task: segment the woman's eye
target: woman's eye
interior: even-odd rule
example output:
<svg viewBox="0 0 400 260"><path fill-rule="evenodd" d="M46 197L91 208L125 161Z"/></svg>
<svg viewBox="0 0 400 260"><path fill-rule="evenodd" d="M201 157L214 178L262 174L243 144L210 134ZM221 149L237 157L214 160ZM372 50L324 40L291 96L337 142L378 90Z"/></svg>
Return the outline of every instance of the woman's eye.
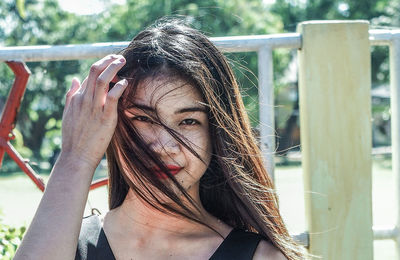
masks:
<svg viewBox="0 0 400 260"><path fill-rule="evenodd" d="M132 117L132 120L136 120L142 122L146 122L150 123L154 122L148 117L144 116L136 116Z"/></svg>
<svg viewBox="0 0 400 260"><path fill-rule="evenodd" d="M180 123L183 125L193 125L200 124L199 121L198 121L194 119L185 119Z"/></svg>

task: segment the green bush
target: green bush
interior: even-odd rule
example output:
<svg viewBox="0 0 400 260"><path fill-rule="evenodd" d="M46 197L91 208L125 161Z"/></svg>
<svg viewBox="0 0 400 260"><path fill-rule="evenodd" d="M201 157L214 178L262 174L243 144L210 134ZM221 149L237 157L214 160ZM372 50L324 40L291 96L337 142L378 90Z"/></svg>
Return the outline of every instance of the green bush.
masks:
<svg viewBox="0 0 400 260"><path fill-rule="evenodd" d="M18 228L12 227L8 225L3 223L3 219L0 215L0 259L3 260L11 260L14 256L17 248L20 244L24 233L26 229L27 228L23 226Z"/></svg>

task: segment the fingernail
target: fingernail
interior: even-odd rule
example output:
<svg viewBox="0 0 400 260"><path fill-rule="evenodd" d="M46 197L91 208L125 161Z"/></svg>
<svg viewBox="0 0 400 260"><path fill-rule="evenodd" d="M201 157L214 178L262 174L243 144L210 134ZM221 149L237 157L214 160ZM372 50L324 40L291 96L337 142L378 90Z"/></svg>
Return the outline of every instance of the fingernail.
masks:
<svg viewBox="0 0 400 260"><path fill-rule="evenodd" d="M123 57L122 57L118 60L121 62L125 62L125 58Z"/></svg>
<svg viewBox="0 0 400 260"><path fill-rule="evenodd" d="M127 85L128 81L125 79L124 78L121 82L122 85Z"/></svg>

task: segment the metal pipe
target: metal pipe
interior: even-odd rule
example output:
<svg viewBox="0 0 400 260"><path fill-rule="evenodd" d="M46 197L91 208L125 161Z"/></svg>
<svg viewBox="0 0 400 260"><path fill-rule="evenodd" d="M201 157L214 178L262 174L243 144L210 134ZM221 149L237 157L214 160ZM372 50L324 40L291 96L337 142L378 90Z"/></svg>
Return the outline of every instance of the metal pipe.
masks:
<svg viewBox="0 0 400 260"><path fill-rule="evenodd" d="M399 228L393 226L391 227L384 227L380 226L382 227L373 227L374 240L395 240L399 236L400 232ZM291 235L297 243L298 243L306 247L310 246L309 245L309 234L306 230L305 232L298 234L293 234Z"/></svg>
<svg viewBox="0 0 400 260"><path fill-rule="evenodd" d="M14 79L13 85L10 91L1 115L0 124L0 139L7 141L11 139L10 136L14 127L15 127L16 116L25 91L27 82L31 73L27 66L23 63L19 62L7 62L7 64L12 70L15 76L15 81ZM1 168L3 158L5 151L5 147L0 147L0 166Z"/></svg>
<svg viewBox="0 0 400 260"><path fill-rule="evenodd" d="M105 43L58 45L54 46L48 45L29 46L7 47L0 48L0 62L11 60L31 62L57 60L76 60L102 57L110 53L115 53L128 46L129 42L107 42ZM263 46L269 46L273 49L278 48L285 48L294 49L301 48L301 35L298 33L286 33L282 34L263 35L245 36L217 37L210 38L223 52L238 52L257 51ZM380 30L370 30L370 37L371 45L389 45L392 39L400 35L400 30Z"/></svg>
<svg viewBox="0 0 400 260"><path fill-rule="evenodd" d="M286 33L284 34L261 35L247 36L218 37L211 38L214 44L221 49L226 52L238 52L257 51L266 46L270 47L272 49L278 48L283 48L296 49L301 48L301 35L298 33Z"/></svg>
<svg viewBox="0 0 400 260"><path fill-rule="evenodd" d="M104 177L106 178L102 178L92 182L90 186L90 190L92 190L105 185L108 185L109 181L108 177Z"/></svg>
<svg viewBox="0 0 400 260"><path fill-rule="evenodd" d="M374 29L373 30L369 30L370 37L369 37L371 45L390 45L391 41L396 38L398 38L400 35L400 30L389 30L377 29L379 30Z"/></svg>
<svg viewBox="0 0 400 260"><path fill-rule="evenodd" d="M57 60L76 60L92 58L99 58L111 53L116 53L128 46L129 42L110 42L106 43L83 44L69 45L59 45L53 46L49 45L31 46L7 47L0 48L0 62L12 60L31 62ZM300 48L301 42L301 36L297 33L289 33L285 34L264 35L246 36L219 37L210 38L223 52L238 52L257 51L263 46L269 45L272 48Z"/></svg>
<svg viewBox="0 0 400 260"><path fill-rule="evenodd" d="M303 232L303 233L292 235L291 235L292 237L298 244L303 246L307 248L310 246L309 241L309 233L307 232Z"/></svg>
<svg viewBox="0 0 400 260"><path fill-rule="evenodd" d="M23 159L22 157L11 144L10 142L3 140L5 139L0 139L0 146L2 146L6 151L10 158L14 160L17 164L23 171L36 185L41 191L45 191L45 184L43 179L38 175L35 172L31 167L28 162Z"/></svg>
<svg viewBox="0 0 400 260"><path fill-rule="evenodd" d="M73 45L57 45L53 46L49 45L31 46L6 47L0 48L0 61L8 61L12 60L30 62L65 60L77 60L103 57L111 53L116 53L127 46L128 46L129 42L109 42L107 43L81 44Z"/></svg>
<svg viewBox="0 0 400 260"><path fill-rule="evenodd" d="M399 229L396 227L373 227L374 240L396 240L396 239L399 234Z"/></svg>
<svg viewBox="0 0 400 260"><path fill-rule="evenodd" d="M390 101L391 119L392 150L392 170L395 177L396 193L396 214L397 212L396 221L396 227L400 227L400 132L399 134L400 128L400 81L399 77L400 69L400 34L396 35L398 36L392 38L389 52L390 58L390 79L391 97ZM398 258L400 258L400 234L397 234L396 239L395 237L397 254Z"/></svg>
<svg viewBox="0 0 400 260"><path fill-rule="evenodd" d="M258 89L259 97L259 116L260 146L268 173L274 182L274 174L274 163L275 141L274 104L274 96L273 73L273 65L272 50L270 46L266 45L258 50L258 77L259 91Z"/></svg>
<svg viewBox="0 0 400 260"><path fill-rule="evenodd" d="M9 134L15 126L14 123L15 123L20 104L23 98L28 80L31 73L28 67L24 63L18 62L7 62L7 64L11 69L15 75L15 79L13 83L12 87L10 91L3 110L0 121L0 136L8 140L7 138Z"/></svg>

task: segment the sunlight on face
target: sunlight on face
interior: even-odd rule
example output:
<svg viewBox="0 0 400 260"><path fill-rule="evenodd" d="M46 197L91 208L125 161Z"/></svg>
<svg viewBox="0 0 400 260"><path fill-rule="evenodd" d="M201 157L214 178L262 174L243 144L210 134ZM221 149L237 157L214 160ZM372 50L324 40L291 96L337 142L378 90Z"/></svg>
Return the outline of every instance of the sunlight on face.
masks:
<svg viewBox="0 0 400 260"><path fill-rule="evenodd" d="M141 135L152 151L154 151L167 166L171 172L186 190L190 189L193 185L197 184L209 165L211 158L212 147L209 134L209 125L207 113L200 93L191 85L180 79L157 78L143 81L138 87L133 102L134 105L124 112L132 121L132 123ZM198 158L170 134L161 123L178 133L183 141L195 151L199 155L201 159ZM166 175L154 167L153 171L159 178L165 179Z"/></svg>

